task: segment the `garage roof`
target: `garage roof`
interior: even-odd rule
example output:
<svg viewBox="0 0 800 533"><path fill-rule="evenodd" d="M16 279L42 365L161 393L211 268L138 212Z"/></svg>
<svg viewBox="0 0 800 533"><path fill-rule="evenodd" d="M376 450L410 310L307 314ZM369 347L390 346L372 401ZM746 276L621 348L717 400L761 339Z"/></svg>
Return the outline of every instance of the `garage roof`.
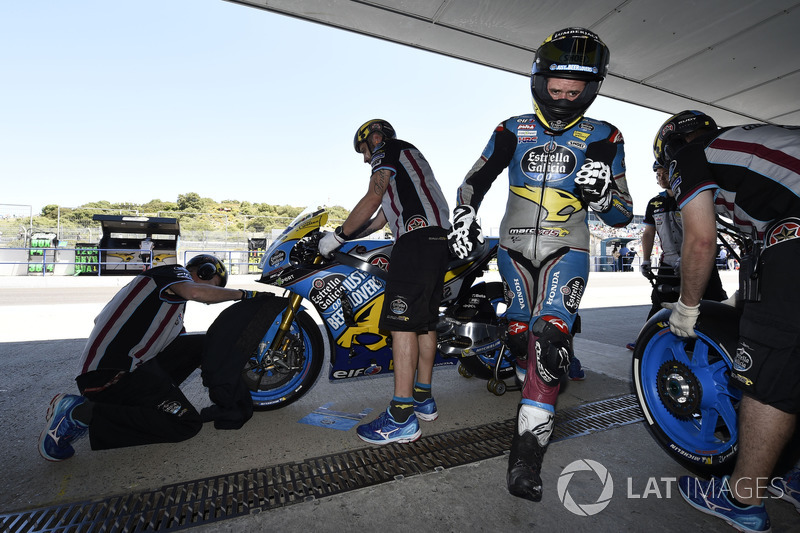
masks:
<svg viewBox="0 0 800 533"><path fill-rule="evenodd" d="M596 31L611 50L610 72L601 89L601 95L672 114L684 109L699 109L713 116L722 125L758 122L800 125L800 41L794 33L800 30L800 3L790 0L600 0L226 0L351 31L523 75L528 77L535 48L550 34L563 27L580 26Z"/></svg>

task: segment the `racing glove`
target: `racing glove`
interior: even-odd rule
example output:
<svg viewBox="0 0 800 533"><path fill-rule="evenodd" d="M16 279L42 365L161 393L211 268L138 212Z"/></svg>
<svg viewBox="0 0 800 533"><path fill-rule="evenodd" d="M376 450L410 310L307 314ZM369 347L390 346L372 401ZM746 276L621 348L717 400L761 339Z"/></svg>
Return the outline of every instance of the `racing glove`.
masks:
<svg viewBox="0 0 800 533"><path fill-rule="evenodd" d="M695 324L700 313L699 304L695 306L688 306L683 304L679 298L676 303L663 303L661 307L671 310L671 314L669 320L670 329L673 334L680 337L686 337L694 338L698 337L694 329Z"/></svg>
<svg viewBox="0 0 800 533"><path fill-rule="evenodd" d="M574 181L584 202L592 209L598 212L605 212L610 208L611 202L611 187L612 183L611 170L609 166L603 162L587 160L578 172Z"/></svg>
<svg viewBox="0 0 800 533"><path fill-rule="evenodd" d="M333 252L343 245L349 239L343 234L341 226L338 226L334 232L326 232L320 240L318 246L319 253L326 258L330 258Z"/></svg>
<svg viewBox="0 0 800 533"><path fill-rule="evenodd" d="M650 279L652 276L651 261L649 260L643 260L641 263L640 267L640 271L644 277Z"/></svg>
<svg viewBox="0 0 800 533"><path fill-rule="evenodd" d="M239 289L242 293L242 297L239 299L240 301L249 299L254 298L262 294L261 292L253 290L249 290Z"/></svg>
<svg viewBox="0 0 800 533"><path fill-rule="evenodd" d="M484 240L480 226L476 219L476 214L475 210L471 205L463 204L455 207L453 213L453 227L448 237L448 244L451 254L459 259L465 259L469 254L478 244L482 244Z"/></svg>

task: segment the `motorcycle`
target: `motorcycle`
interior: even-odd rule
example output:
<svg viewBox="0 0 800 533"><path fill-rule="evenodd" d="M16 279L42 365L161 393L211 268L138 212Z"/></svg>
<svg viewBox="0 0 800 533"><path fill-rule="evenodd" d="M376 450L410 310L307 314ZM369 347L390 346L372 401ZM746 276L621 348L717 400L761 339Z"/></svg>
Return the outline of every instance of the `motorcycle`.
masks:
<svg viewBox="0 0 800 533"><path fill-rule="evenodd" d="M738 347L738 326L743 303L756 297L757 289L753 275L760 249L753 239L729 229L721 222L720 237L727 248L740 263L740 286L734 306L712 301L701 301L699 317L695 326L696 339L682 338L671 333L669 326L670 310L663 309L649 319L638 335L632 363L635 393L650 433L656 442L675 460L690 470L701 475L723 475L732 472L738 449L737 413L742 391L730 385L730 372ZM742 255L741 259L723 236L727 235L737 243Z"/></svg>
<svg viewBox="0 0 800 533"><path fill-rule="evenodd" d="M393 241L386 239L365 239L348 241L328 260L318 254L318 243L329 215L324 209L300 214L266 250L259 266L262 272L259 282L285 289L285 296L265 320L265 332L244 369L243 375L256 410L274 410L296 401L313 386L320 374L325 358L329 360L329 380L344 380L393 372L390 334L377 328L383 303L386 274L390 263ZM504 380L514 376L513 360L504 342L506 294L502 281L476 281L489 267L497 252L498 238L487 238L468 258L450 262L445 277L440 317L437 329L438 341L435 366L458 365L459 374L466 377L476 376L487 380L487 388L498 396L508 390ZM321 329L309 311L309 303L321 318Z"/></svg>

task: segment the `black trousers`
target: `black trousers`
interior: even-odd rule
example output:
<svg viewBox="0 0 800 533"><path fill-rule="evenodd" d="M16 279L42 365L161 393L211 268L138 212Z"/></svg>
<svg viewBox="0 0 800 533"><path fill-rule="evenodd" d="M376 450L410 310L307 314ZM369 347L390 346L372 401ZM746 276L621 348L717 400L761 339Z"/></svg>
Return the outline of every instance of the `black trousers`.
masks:
<svg viewBox="0 0 800 533"><path fill-rule="evenodd" d="M179 385L199 366L204 344L205 334L180 335L156 357L138 367L135 371L123 374L117 382L99 391L91 392L86 390L100 387L107 382L109 375L105 372L91 372L78 377L77 382L82 394L94 403L89 431L90 446L94 450L110 449L147 444L183 441L196 435L202 427L202 421L199 414L180 390Z"/></svg>

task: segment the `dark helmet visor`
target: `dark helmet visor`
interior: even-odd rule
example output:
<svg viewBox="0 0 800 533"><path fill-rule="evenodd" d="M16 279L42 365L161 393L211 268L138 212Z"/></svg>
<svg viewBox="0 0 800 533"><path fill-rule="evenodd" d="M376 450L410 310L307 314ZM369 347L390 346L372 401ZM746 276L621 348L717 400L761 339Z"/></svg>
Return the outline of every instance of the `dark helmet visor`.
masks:
<svg viewBox="0 0 800 533"><path fill-rule="evenodd" d="M603 80L607 73L609 58L608 48L601 42L592 37L573 33L562 37L556 34L537 50L533 74L588 80Z"/></svg>

